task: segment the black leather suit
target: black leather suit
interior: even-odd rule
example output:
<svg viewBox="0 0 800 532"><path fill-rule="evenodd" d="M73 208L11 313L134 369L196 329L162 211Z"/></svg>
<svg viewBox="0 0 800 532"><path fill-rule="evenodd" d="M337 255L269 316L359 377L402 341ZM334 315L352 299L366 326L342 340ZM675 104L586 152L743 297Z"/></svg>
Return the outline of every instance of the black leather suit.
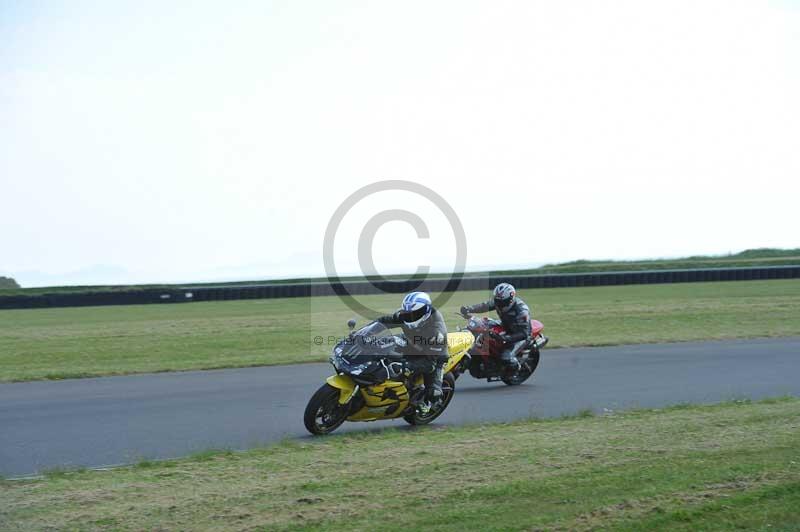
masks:
<svg viewBox="0 0 800 532"><path fill-rule="evenodd" d="M494 299L465 308L471 313L481 313L495 309L506 333L506 342L500 358L508 364L515 364L516 355L528 342L532 333L530 320L531 314L528 306L521 298L516 297L514 303L505 310L497 308Z"/></svg>

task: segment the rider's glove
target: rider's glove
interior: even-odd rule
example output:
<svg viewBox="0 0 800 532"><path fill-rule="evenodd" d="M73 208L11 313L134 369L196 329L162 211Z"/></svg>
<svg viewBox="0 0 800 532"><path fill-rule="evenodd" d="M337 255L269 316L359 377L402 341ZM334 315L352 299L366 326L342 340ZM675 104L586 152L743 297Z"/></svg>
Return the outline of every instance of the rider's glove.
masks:
<svg viewBox="0 0 800 532"><path fill-rule="evenodd" d="M465 319L470 312L470 308L466 306L462 306L460 309L460 313Z"/></svg>

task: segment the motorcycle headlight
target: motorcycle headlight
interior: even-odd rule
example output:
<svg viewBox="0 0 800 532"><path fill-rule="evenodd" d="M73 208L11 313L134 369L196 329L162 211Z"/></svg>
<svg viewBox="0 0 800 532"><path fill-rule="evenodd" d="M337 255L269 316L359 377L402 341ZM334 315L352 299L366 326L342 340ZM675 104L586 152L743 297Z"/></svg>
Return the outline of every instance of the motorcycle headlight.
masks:
<svg viewBox="0 0 800 532"><path fill-rule="evenodd" d="M336 346L333 351L329 359L330 363L334 366L335 369L339 370L340 363L343 350L341 346Z"/></svg>

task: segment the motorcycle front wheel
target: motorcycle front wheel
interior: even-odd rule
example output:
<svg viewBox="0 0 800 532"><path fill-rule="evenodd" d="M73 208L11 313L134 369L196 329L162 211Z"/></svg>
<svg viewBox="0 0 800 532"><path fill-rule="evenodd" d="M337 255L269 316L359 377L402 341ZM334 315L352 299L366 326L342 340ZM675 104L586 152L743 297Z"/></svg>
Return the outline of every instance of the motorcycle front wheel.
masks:
<svg viewBox="0 0 800 532"><path fill-rule="evenodd" d="M443 378L442 387L443 394L441 400L432 406L430 410L426 413L421 412L418 407L410 414L406 415L403 419L411 425L424 425L430 423L442 414L449 404L454 394L455 384L455 379L451 373L447 373Z"/></svg>
<svg viewBox="0 0 800 532"><path fill-rule="evenodd" d="M513 375L501 377L502 382L510 386L519 385L526 381L534 372L538 366L540 358L540 354L538 350L532 350L528 359L521 365L520 369L513 374Z"/></svg>
<svg viewBox="0 0 800 532"><path fill-rule="evenodd" d="M342 405L338 401L340 393L338 389L326 383L319 388L310 399L304 414L304 422L305 426L309 432L315 435L321 435L330 433L340 426L347 418L349 411L349 404Z"/></svg>

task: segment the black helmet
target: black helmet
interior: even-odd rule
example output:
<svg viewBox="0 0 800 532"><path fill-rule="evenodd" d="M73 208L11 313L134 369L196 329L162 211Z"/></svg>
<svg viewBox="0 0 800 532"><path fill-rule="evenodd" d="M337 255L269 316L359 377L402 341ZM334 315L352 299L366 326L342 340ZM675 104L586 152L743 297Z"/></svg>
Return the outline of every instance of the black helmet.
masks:
<svg viewBox="0 0 800 532"><path fill-rule="evenodd" d="M499 283L494 289L493 293L495 308L502 311L508 310L515 302L516 291L513 285L506 283Z"/></svg>

